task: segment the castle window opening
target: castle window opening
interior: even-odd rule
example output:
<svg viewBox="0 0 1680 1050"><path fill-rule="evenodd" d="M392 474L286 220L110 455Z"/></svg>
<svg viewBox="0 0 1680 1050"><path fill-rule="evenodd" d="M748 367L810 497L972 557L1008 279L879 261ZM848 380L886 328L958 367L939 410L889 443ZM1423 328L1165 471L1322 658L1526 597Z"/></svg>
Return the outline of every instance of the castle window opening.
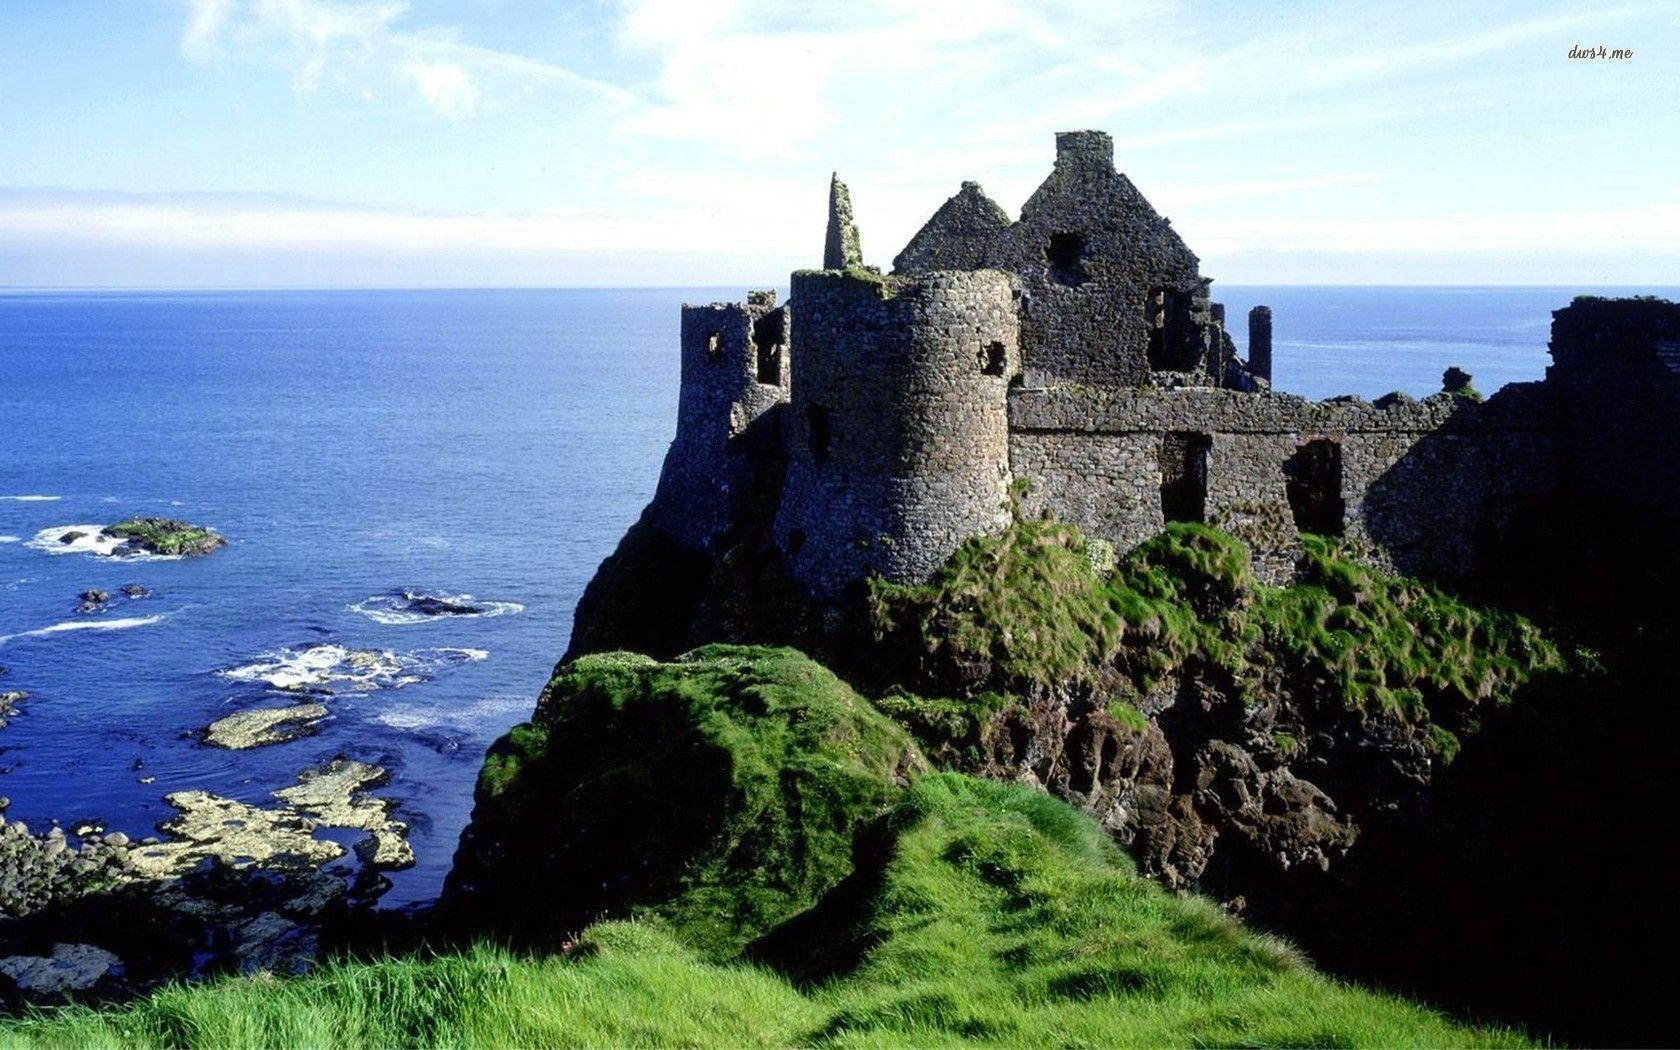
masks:
<svg viewBox="0 0 1680 1050"><path fill-rule="evenodd" d="M817 466L821 466L828 461L831 449L832 436L830 427L829 410L824 406L813 404L807 407L807 441L812 460Z"/></svg>
<svg viewBox="0 0 1680 1050"><path fill-rule="evenodd" d="M1087 250L1085 238L1080 233L1052 233L1046 248L1046 259L1049 266L1051 279L1059 284L1076 287L1084 283L1089 278L1082 264Z"/></svg>
<svg viewBox="0 0 1680 1050"><path fill-rule="evenodd" d="M781 386L784 381L782 345L785 341L785 313L779 309L766 314L755 321L753 327L753 339L755 347L757 382L768 385Z"/></svg>
<svg viewBox="0 0 1680 1050"><path fill-rule="evenodd" d="M721 350L721 332L716 331L708 332L706 345L708 358L712 360L720 360L722 355Z"/></svg>
<svg viewBox="0 0 1680 1050"><path fill-rule="evenodd" d="M1151 287L1145 304L1148 336L1147 356L1150 369L1158 371L1193 371L1197 365L1197 350L1185 336L1190 327L1190 298L1185 293L1166 287Z"/></svg>
<svg viewBox="0 0 1680 1050"><path fill-rule="evenodd" d="M1321 437L1302 444L1284 465L1287 497L1296 526L1300 531L1326 535L1341 535L1344 530L1344 502L1342 494L1342 450L1339 442Z"/></svg>
<svg viewBox="0 0 1680 1050"><path fill-rule="evenodd" d="M1007 366L1007 353L1005 345L1001 342L994 341L983 346L979 353L979 357L982 373L991 376L1004 376Z"/></svg>
<svg viewBox="0 0 1680 1050"><path fill-rule="evenodd" d="M1203 433L1169 433L1163 436L1160 454L1161 487L1160 496L1164 522L1206 522L1206 506L1208 467L1211 449L1211 435Z"/></svg>

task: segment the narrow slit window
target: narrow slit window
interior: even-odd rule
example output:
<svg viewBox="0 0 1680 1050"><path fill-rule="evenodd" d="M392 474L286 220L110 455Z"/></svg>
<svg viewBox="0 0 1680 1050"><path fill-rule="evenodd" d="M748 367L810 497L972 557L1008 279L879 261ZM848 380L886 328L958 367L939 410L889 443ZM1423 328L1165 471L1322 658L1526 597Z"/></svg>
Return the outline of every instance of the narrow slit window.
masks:
<svg viewBox="0 0 1680 1050"><path fill-rule="evenodd" d="M818 466L822 466L828 461L831 450L832 436L830 424L829 411L826 407L814 404L807 407L807 441L813 463Z"/></svg>

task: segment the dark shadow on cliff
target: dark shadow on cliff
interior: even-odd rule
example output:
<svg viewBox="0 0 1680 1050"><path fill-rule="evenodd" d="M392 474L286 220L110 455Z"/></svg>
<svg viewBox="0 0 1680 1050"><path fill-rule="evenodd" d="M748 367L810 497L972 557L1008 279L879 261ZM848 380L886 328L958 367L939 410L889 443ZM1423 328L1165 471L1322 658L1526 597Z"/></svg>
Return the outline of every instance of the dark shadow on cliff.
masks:
<svg viewBox="0 0 1680 1050"><path fill-rule="evenodd" d="M1680 989L1667 960L1680 940L1680 915L1668 888L1675 861L1669 784L1680 715L1672 701L1680 692L1680 677L1660 659L1633 660L1593 678L1552 677L1530 683L1439 775L1419 820L1368 824L1344 865L1333 873L1297 882L1285 902L1250 895L1248 916L1296 939L1321 965L1359 979L1377 981L1472 1016L1498 1018L1565 1041L1598 1045L1671 1045L1678 1031L1672 1005Z"/></svg>

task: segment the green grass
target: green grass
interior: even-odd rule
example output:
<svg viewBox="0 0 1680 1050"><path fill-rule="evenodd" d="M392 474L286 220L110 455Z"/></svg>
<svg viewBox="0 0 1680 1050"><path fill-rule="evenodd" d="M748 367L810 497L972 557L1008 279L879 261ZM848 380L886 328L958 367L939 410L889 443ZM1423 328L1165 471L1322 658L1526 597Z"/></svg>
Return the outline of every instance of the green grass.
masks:
<svg viewBox="0 0 1680 1050"><path fill-rule="evenodd" d="M1456 752L1458 735L1478 729L1483 704L1503 704L1534 675L1566 669L1566 661L1530 622L1508 613L1473 607L1428 584L1383 574L1348 559L1329 538L1303 535L1300 578L1286 587L1267 587L1254 581L1247 549L1239 540L1206 526L1176 523L1128 553L1106 572L1087 553L1093 547L1074 526L1043 519L1016 521L999 536L973 538L962 545L928 584L911 586L873 580L869 598L876 631L911 658L909 677L920 690L961 696L1118 675L1125 691L1141 696L1168 674L1192 663L1219 669L1240 691L1281 674L1306 701L1397 720L1424 733L1443 759ZM917 730L924 742L940 738Z"/></svg>
<svg viewBox="0 0 1680 1050"><path fill-rule="evenodd" d="M554 943L600 915L656 914L686 926L692 942L725 955L810 902L849 871L853 834L895 800L907 775L924 764L907 733L824 668L792 649L710 646L665 664L626 652L585 656L563 667L548 686L535 717L492 746L481 772L469 840L460 850L448 897L465 919Z"/></svg>
<svg viewBox="0 0 1680 1050"><path fill-rule="evenodd" d="M1068 806L1030 790L943 773L918 779L868 837L864 866L818 905L760 942L757 963L715 960L692 947L681 924L650 920L601 923L589 928L564 955L521 956L487 946L439 957L333 964L301 979L230 978L199 986L166 989L123 1009L73 1008L8 1025L0 1034L4 1045L275 1047L433 1045L923 1046L973 1042L1021 1046L1417 1046L1522 1045L1511 1032L1461 1026L1405 1001L1353 988L1320 975L1282 943L1247 931L1206 901L1172 895L1140 877L1095 824Z"/></svg>
<svg viewBox="0 0 1680 1050"><path fill-rule="evenodd" d="M1565 669L1564 658L1530 621L1508 613L1471 606L1439 590L1413 580L1388 576L1339 557L1330 539L1306 535L1301 580L1289 588L1263 589L1252 611L1268 659L1310 676L1348 706L1415 724L1437 723L1442 731L1476 730L1480 703L1508 701L1514 687L1538 673Z"/></svg>

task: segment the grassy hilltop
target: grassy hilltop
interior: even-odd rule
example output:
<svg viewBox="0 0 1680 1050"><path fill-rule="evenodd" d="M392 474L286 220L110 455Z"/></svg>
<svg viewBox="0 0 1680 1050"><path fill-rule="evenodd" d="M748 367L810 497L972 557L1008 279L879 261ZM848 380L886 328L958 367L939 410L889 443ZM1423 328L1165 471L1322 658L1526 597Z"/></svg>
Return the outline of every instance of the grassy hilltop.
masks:
<svg viewBox="0 0 1680 1050"><path fill-rule="evenodd" d="M159 991L133 1004L101 1010L79 1007L12 1022L0 1036L7 1045L353 1046L396 1045L925 1045L969 1041L1014 1045L1512 1045L1523 1041L1511 1032L1458 1025L1425 1008L1325 978L1281 942L1248 931L1204 900L1172 895L1141 876L1101 829L1067 805L1030 789L928 770L900 728L819 665L788 649L713 646L666 664L622 653L582 658L559 671L531 724L517 728L495 749L480 779L473 835L501 863L461 871L454 900L501 899L501 948L482 940L450 951L329 964L304 978L236 977ZM594 841L631 876L603 885ZM600 917L574 928L542 919L588 911Z"/></svg>

